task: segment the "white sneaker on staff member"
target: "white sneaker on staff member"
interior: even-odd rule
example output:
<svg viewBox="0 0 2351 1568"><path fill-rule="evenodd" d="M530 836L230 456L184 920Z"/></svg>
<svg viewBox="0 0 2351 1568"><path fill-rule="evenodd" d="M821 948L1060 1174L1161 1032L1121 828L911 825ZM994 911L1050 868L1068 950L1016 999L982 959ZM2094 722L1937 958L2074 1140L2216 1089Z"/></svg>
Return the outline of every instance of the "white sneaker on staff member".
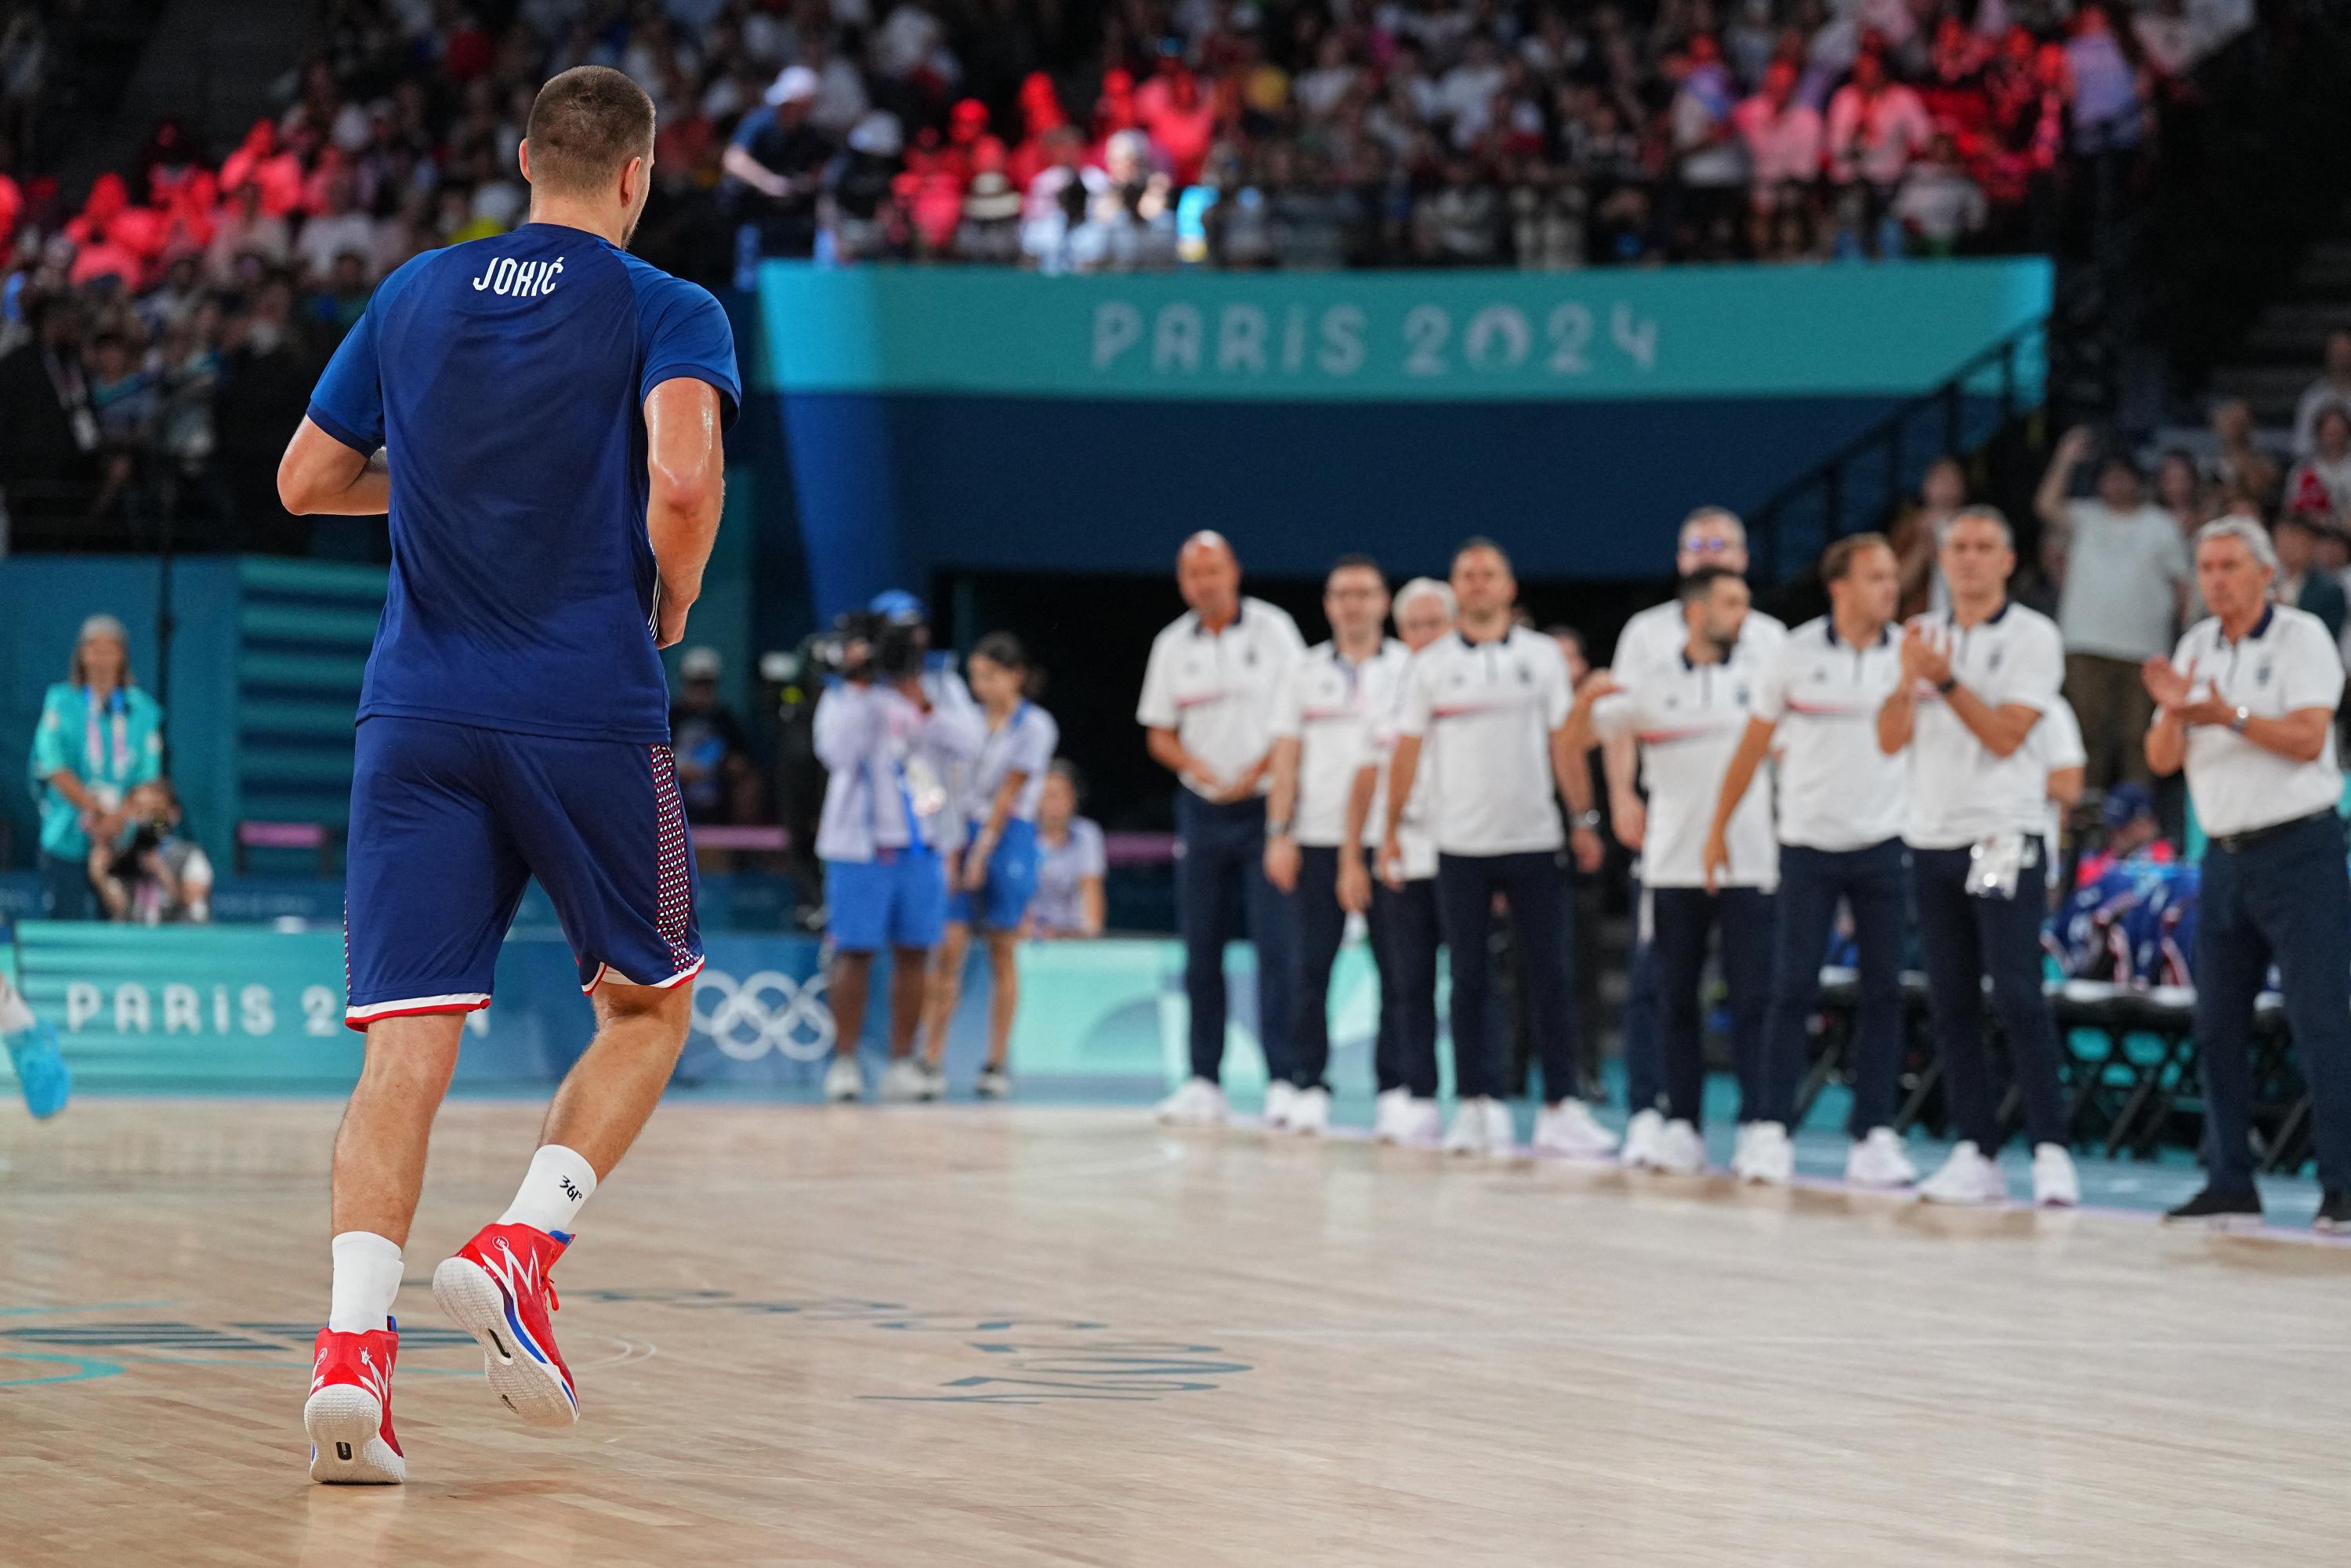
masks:
<svg viewBox="0 0 2351 1568"><path fill-rule="evenodd" d="M1667 1122L1660 1134L1654 1167L1660 1174L1671 1176L1702 1176L1707 1168L1707 1150L1702 1135L1691 1123L1679 1119Z"/></svg>
<svg viewBox="0 0 2351 1568"><path fill-rule="evenodd" d="M1734 1173L1743 1183L1765 1186L1786 1186L1793 1179L1793 1148L1785 1126L1776 1122L1758 1122L1747 1125L1745 1144L1740 1160L1734 1164Z"/></svg>
<svg viewBox="0 0 2351 1568"><path fill-rule="evenodd" d="M1607 1158L1616 1154L1618 1139L1599 1124L1581 1100L1568 1099L1544 1108L1538 1117L1532 1142L1539 1152L1586 1159Z"/></svg>
<svg viewBox="0 0 2351 1568"><path fill-rule="evenodd" d="M1508 1155L1515 1148L1515 1130L1508 1105L1489 1098L1474 1098L1460 1102L1442 1145L1447 1154L1468 1155Z"/></svg>
<svg viewBox="0 0 2351 1568"><path fill-rule="evenodd" d="M1270 1130L1289 1130L1296 1110L1300 1092L1295 1085L1285 1080L1274 1079L1268 1083L1263 1108L1263 1122Z"/></svg>
<svg viewBox="0 0 2351 1568"><path fill-rule="evenodd" d="M1397 1088L1382 1092L1376 1098L1374 1131L1374 1141L1385 1144L1402 1143L1401 1124L1411 1104L1411 1096L1406 1089Z"/></svg>
<svg viewBox="0 0 2351 1568"><path fill-rule="evenodd" d="M2038 1145L2033 1153L2032 1176L2035 1205L2043 1207L2078 1207L2081 1200L2078 1175L2069 1151L2063 1145L2052 1143Z"/></svg>
<svg viewBox="0 0 2351 1568"><path fill-rule="evenodd" d="M1400 1145L1426 1147L1438 1145L1444 1130L1441 1110L1436 1099L1408 1098L1405 1107L1397 1118L1397 1136L1393 1140Z"/></svg>
<svg viewBox="0 0 2351 1568"><path fill-rule="evenodd" d="M1205 1078L1193 1077L1155 1106L1155 1116L1163 1124L1187 1126L1211 1126L1222 1124L1229 1114L1228 1103L1219 1085Z"/></svg>
<svg viewBox="0 0 2351 1568"><path fill-rule="evenodd" d="M1914 1185L1918 1179L1917 1168L1908 1157L1900 1134L1888 1125L1871 1129L1865 1137L1851 1144L1844 1179L1848 1186L1874 1189L1892 1189Z"/></svg>
<svg viewBox="0 0 2351 1568"><path fill-rule="evenodd" d="M1322 1136L1329 1131L1331 1098L1328 1090L1317 1087L1300 1091L1294 1098L1287 1125L1289 1132L1306 1136Z"/></svg>
<svg viewBox="0 0 2351 1568"><path fill-rule="evenodd" d="M1655 1168L1657 1159L1659 1142L1666 1124L1662 1113L1652 1108L1636 1112L1628 1122L1623 1142L1620 1158L1623 1165L1633 1169Z"/></svg>
<svg viewBox="0 0 2351 1568"><path fill-rule="evenodd" d="M1942 1166L1918 1188L1919 1199L1933 1203L1970 1206L1999 1205L2007 1201L2009 1194L2005 1177L1997 1163L1986 1156L1971 1140L1959 1143Z"/></svg>

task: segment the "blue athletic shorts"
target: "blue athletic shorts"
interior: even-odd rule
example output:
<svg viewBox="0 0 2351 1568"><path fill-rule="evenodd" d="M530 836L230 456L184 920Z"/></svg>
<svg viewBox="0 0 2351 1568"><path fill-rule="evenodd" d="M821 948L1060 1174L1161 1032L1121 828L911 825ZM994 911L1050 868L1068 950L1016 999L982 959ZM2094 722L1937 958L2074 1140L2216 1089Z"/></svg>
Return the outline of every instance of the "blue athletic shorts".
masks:
<svg viewBox="0 0 2351 1568"><path fill-rule="evenodd" d="M704 961L695 910L696 877L669 746L549 737L425 719L373 716L359 725L348 847L346 924L348 1025L361 1030L377 1018L473 1010L488 1005L498 951L529 878L536 877L553 904L574 952L584 991L608 977L665 988L689 980Z"/></svg>
<svg viewBox="0 0 2351 1568"><path fill-rule="evenodd" d="M987 863L987 878L977 895L958 891L950 894L946 917L949 921L999 931L1018 930L1036 891L1040 862L1034 824L1010 818Z"/></svg>
<svg viewBox="0 0 2351 1568"><path fill-rule="evenodd" d="M873 952L884 947L928 948L937 945L943 934L946 900L944 862L926 847L908 851L885 851L871 862L826 861L825 865L830 935L836 948L851 952Z"/></svg>

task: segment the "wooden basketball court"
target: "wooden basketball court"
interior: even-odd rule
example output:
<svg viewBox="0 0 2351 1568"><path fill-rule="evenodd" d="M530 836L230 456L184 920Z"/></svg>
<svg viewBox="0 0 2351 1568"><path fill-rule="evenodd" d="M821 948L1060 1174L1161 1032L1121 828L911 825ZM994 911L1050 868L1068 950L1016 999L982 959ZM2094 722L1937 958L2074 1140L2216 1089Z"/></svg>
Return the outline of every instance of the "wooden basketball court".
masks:
<svg viewBox="0 0 2351 1568"><path fill-rule="evenodd" d="M1137 1111L672 1103L592 1205L561 1271L558 1334L581 1382L583 1419L564 1435L525 1431L490 1400L473 1346L436 1322L425 1281L436 1259L503 1206L533 1142L537 1105L458 1103L444 1113L410 1259L394 1415L413 1478L404 1490L322 1489L308 1482L299 1411L327 1287L325 1168L338 1106L321 1102L86 1101L47 1126L0 1115L0 1564L2117 1564L2338 1561L2351 1414L2342 1349L2351 1249L2184 1234L2116 1214L1954 1213L1813 1190L1766 1193L1532 1162L1474 1165L1366 1145L1160 1132Z"/></svg>

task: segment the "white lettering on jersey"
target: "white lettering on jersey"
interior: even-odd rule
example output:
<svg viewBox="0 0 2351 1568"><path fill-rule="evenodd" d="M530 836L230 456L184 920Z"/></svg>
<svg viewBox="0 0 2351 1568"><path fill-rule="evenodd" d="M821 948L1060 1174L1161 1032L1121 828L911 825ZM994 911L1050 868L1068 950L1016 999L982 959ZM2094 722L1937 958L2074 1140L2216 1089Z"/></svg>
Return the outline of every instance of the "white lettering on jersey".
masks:
<svg viewBox="0 0 2351 1568"><path fill-rule="evenodd" d="M563 270L563 258L559 257L550 262L534 260L518 263L513 257L501 257L486 268L485 274L473 279L473 287L478 291L486 289L499 295L524 298L543 297L554 290L556 278Z"/></svg>

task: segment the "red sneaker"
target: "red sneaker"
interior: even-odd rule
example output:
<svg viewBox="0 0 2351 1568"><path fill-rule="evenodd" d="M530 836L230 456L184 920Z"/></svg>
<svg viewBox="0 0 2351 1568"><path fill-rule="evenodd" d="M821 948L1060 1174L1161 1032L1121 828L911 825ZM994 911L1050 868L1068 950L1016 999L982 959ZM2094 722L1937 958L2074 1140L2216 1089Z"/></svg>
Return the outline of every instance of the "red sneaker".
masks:
<svg viewBox="0 0 2351 1568"><path fill-rule="evenodd" d="M452 1321L473 1334L484 1348L486 1371L496 1394L526 1422L538 1426L566 1427L578 1419L575 1384L556 1346L549 1316L559 1305L548 1274L573 1238L518 1224L491 1224L437 1268L434 1279L434 1300Z"/></svg>
<svg viewBox="0 0 2351 1568"><path fill-rule="evenodd" d="M387 1330L359 1333L321 1329L315 1344L313 1382L304 1409L305 1425L313 1446L309 1471L314 1481L334 1484L399 1484L404 1482L406 1464L392 1427L390 1385L399 1345L396 1323L389 1321Z"/></svg>

